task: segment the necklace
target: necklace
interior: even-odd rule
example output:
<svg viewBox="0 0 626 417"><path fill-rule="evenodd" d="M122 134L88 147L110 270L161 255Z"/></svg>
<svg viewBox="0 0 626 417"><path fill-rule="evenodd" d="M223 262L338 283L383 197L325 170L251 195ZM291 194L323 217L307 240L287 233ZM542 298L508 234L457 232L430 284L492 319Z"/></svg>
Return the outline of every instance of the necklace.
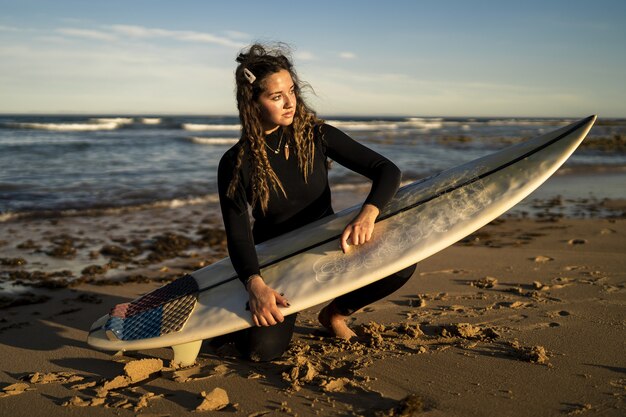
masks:
<svg viewBox="0 0 626 417"><path fill-rule="evenodd" d="M264 142L267 148L275 154L279 155L283 140L283 132L281 129L281 134L277 148L275 149L274 149L268 145L267 141L264 141ZM284 147L284 151L285 159L289 160L289 144L285 143Z"/></svg>
<svg viewBox="0 0 626 417"><path fill-rule="evenodd" d="M264 141L267 148L273 152L274 154L278 154L280 151L281 146L283 139L283 135L281 130L281 135L279 141L279 143L276 149L271 148L267 142L267 140Z"/></svg>

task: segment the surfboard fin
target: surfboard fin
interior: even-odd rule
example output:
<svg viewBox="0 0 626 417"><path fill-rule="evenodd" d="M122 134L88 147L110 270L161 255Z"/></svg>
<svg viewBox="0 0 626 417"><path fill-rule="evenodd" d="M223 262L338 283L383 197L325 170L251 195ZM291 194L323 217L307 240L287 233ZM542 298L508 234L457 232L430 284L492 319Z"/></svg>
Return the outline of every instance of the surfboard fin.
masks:
<svg viewBox="0 0 626 417"><path fill-rule="evenodd" d="M180 367L189 366L194 364L198 355L202 344L202 340L195 341L173 346L172 347L174 354L174 356L170 364L175 367Z"/></svg>
<svg viewBox="0 0 626 417"><path fill-rule="evenodd" d="M108 339L108 340L112 341L116 341L120 340L115 333L111 330L106 330L105 333Z"/></svg>

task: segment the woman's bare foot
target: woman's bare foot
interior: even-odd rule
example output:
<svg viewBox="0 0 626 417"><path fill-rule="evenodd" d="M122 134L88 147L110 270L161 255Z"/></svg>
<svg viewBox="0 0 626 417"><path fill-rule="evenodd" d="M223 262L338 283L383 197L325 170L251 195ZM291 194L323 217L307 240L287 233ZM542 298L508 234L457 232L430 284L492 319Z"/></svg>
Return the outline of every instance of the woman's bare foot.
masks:
<svg viewBox="0 0 626 417"><path fill-rule="evenodd" d="M319 314L318 317L319 322L336 337L345 340L349 340L352 338L357 336L347 325L345 321L348 316L341 315L336 309L332 302L322 309Z"/></svg>

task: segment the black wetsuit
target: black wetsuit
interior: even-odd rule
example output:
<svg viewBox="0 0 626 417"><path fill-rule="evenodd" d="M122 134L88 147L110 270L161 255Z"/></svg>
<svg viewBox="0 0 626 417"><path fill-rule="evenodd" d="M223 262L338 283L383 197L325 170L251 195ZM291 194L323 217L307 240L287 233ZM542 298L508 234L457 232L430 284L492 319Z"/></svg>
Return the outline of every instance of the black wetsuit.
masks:
<svg viewBox="0 0 626 417"><path fill-rule="evenodd" d="M249 161L245 155L242 163L241 180L235 196L229 199L226 194L233 176L239 147L243 146L240 142L224 154L218 167L218 186L221 206L227 237L229 254L234 267L240 279L245 282L249 276L260 273L258 260L254 245L298 228L333 213L326 160L330 159L372 180L371 191L363 204L372 204L381 210L393 197L399 186L401 174L398 168L389 160L355 141L339 130L325 123L315 129L315 153L313 170L306 183L299 168L295 151L288 160L281 149L277 154L272 151L288 140L291 150L296 146L282 127L266 137L268 158L286 193L286 197L280 192L271 191L267 212L263 213L259 207L252 207L255 225L251 226L248 210L252 197ZM270 360L282 354L290 340L296 315L286 317L285 322L274 326L249 329L240 345L255 359ZM341 314L349 315L362 307L390 294L402 286L413 273L415 265L395 274L336 299L335 303ZM271 342L270 348L264 345Z"/></svg>

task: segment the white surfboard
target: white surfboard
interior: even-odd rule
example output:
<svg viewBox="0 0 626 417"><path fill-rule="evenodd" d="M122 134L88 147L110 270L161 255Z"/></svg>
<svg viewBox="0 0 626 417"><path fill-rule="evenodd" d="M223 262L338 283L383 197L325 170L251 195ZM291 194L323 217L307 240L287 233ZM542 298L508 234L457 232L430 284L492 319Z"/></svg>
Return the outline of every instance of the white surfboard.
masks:
<svg viewBox="0 0 626 417"><path fill-rule="evenodd" d="M585 137L595 121L597 116L591 116L565 127L402 187L380 215L371 242L353 247L346 255L340 250L339 238L346 224L356 215L360 206L353 207L256 246L264 281L278 291L288 295L291 306L282 310L285 315L309 308L366 285L411 265L449 246L485 225L521 201L553 174L567 159ZM93 324L87 342L97 349L119 351L169 347L174 349L174 363L187 366L195 361L203 340L252 326L250 313L246 308L248 295L235 272L229 258L225 259L194 272L131 302L117 306Z"/></svg>

